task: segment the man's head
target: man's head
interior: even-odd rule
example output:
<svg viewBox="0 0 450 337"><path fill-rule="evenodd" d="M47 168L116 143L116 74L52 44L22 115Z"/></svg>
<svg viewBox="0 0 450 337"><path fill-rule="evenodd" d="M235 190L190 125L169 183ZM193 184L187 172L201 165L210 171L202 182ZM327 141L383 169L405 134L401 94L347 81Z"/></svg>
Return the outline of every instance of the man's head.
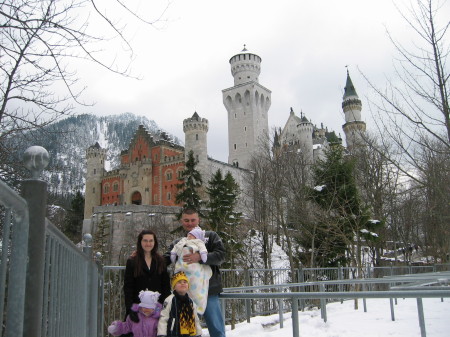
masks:
<svg viewBox="0 0 450 337"><path fill-rule="evenodd" d="M183 227L186 232L189 232L199 225L200 220L199 217L198 212L194 209L188 208L184 210L183 211L181 219L181 223Z"/></svg>

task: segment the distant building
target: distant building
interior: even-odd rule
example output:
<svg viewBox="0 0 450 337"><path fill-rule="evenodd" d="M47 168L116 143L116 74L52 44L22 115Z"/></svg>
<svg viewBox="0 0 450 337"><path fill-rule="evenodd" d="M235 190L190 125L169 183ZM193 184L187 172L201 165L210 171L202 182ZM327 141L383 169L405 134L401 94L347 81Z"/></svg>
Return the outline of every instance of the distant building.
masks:
<svg viewBox="0 0 450 337"><path fill-rule="evenodd" d="M228 114L228 164L208 157L207 148L208 119L200 117L197 112L183 121L183 130L185 134L185 147L176 144L164 133L158 138L152 135L141 125L128 146L120 155L120 167L111 171L104 170L107 151L97 143L86 150L87 169L85 197L85 208L83 232L95 233L95 225L99 220L98 216L109 215L114 225L110 233L116 232L115 244L122 245L117 237L123 234L124 226L129 226L131 217L141 224L154 222L154 216L158 214L160 223L174 223L174 216L179 209L175 202L180 175L183 170L188 152L192 150L205 185L217 170L221 169L223 174L230 172L240 186L244 186L244 177L249 173L248 169L252 156L257 153L261 142L268 142L268 112L271 105L271 91L260 84L258 77L261 71L261 57L244 49L229 60L235 86L222 90L223 102ZM306 161L312 163L323 156L323 151L332 143L339 143L343 141L333 132L329 132L322 124L320 128L313 125L302 112L297 117L291 107L289 117L283 129L278 129L274 136L274 150L294 147L303 154ZM345 116L344 130L348 147L354 147L361 141L366 125L361 119L361 103L347 71L347 79L342 106Z"/></svg>

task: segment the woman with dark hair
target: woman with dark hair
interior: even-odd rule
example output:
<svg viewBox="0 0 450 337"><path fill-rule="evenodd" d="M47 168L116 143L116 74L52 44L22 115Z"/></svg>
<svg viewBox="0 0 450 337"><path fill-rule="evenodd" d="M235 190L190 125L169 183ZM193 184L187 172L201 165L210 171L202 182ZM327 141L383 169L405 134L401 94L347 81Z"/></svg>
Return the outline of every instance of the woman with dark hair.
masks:
<svg viewBox="0 0 450 337"><path fill-rule="evenodd" d="M164 259L158 252L158 243L156 235L152 230L144 230L138 235L136 249L128 259L126 265L124 281L124 291L126 310L127 315L129 314L133 303L140 303L138 295L141 290L145 290L156 291L160 293L159 302L162 304L167 296L170 295L170 283L169 276Z"/></svg>

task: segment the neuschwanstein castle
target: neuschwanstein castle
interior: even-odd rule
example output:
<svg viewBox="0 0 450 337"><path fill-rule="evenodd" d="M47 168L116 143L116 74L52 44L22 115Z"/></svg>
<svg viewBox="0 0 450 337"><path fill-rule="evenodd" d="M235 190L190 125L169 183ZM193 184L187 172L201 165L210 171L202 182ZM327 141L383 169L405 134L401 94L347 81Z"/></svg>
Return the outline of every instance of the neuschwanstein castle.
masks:
<svg viewBox="0 0 450 337"><path fill-rule="evenodd" d="M261 71L261 58L257 55L244 50L229 59L234 83L232 87L222 90L224 104L228 114L228 164L208 157L207 146L208 120L200 116L197 112L183 121L183 129L185 136L185 147L173 143L168 137L154 138L142 125L137 130L127 149L120 154L120 168L110 171L105 170L106 149L101 148L98 143L88 148L86 154L87 168L83 233L94 233L100 217L107 217L111 223L115 244L121 245L119 238L126 226L164 225L169 226L175 221L173 216L179 209L175 203L176 189L188 152L192 150L198 162L196 167L202 175L203 181L207 182L219 168L223 174L231 172L238 184L243 187L244 175L250 174L248 169L252 155L257 151L262 139L268 139L268 115L271 104L271 91L259 83L259 75ZM321 127L317 128L303 115L297 117L291 107L290 115L284 127L275 133L274 143L282 146L297 145L310 163L318 159L331 141L340 141L335 134ZM361 119L361 103L347 71L346 83L342 106L345 117L344 131L348 148L355 146L365 131L366 124Z"/></svg>

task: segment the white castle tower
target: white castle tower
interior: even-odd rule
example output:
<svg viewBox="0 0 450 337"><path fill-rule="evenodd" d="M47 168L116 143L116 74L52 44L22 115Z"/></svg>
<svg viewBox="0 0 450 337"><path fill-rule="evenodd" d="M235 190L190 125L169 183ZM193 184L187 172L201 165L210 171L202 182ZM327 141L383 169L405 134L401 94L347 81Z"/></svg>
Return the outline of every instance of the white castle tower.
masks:
<svg viewBox="0 0 450 337"><path fill-rule="evenodd" d="M209 176L207 169L208 165L207 160L207 133L209 128L207 119L201 117L195 112L192 117L183 120L183 130L185 134L185 156L187 161L188 152L192 150L194 154L194 158L198 161L196 168L202 175L203 178Z"/></svg>
<svg viewBox="0 0 450 337"><path fill-rule="evenodd" d="M306 163L313 164L313 125L302 113L300 122L297 126L298 133L299 137L299 145L304 159Z"/></svg>
<svg viewBox="0 0 450 337"><path fill-rule="evenodd" d="M229 60L231 67L231 72L234 78L234 86L230 88L222 90L223 96L223 101L228 113L228 131L229 153L228 163L240 167L247 168L251 159L252 154L256 151L262 142L268 142L268 113L271 103L271 91L259 84L258 77L260 73L261 58L257 55L248 52L244 45L242 52L234 56Z"/></svg>
<svg viewBox="0 0 450 337"><path fill-rule="evenodd" d="M84 219L88 219L92 216L93 212L93 207L101 204L101 190L102 186L101 182L105 171L105 164L106 154L107 150L100 147L97 141L95 145L91 146L86 150L87 170L86 177L85 200Z"/></svg>
<svg viewBox="0 0 450 337"><path fill-rule="evenodd" d="M347 148L351 150L364 143L364 140L363 140L366 128L366 123L361 120L361 115L362 105L351 80L348 70L347 71L347 77L345 89L343 97L342 107L345 115L345 121L346 123L342 126L345 133L346 139Z"/></svg>
<svg viewBox="0 0 450 337"><path fill-rule="evenodd" d="M302 154L305 162L309 163L313 163L313 136L314 128L312 123L304 116L303 112L301 112L300 117L296 116L292 107L291 107L290 111L290 115L280 135L280 140L283 145L298 149Z"/></svg>

